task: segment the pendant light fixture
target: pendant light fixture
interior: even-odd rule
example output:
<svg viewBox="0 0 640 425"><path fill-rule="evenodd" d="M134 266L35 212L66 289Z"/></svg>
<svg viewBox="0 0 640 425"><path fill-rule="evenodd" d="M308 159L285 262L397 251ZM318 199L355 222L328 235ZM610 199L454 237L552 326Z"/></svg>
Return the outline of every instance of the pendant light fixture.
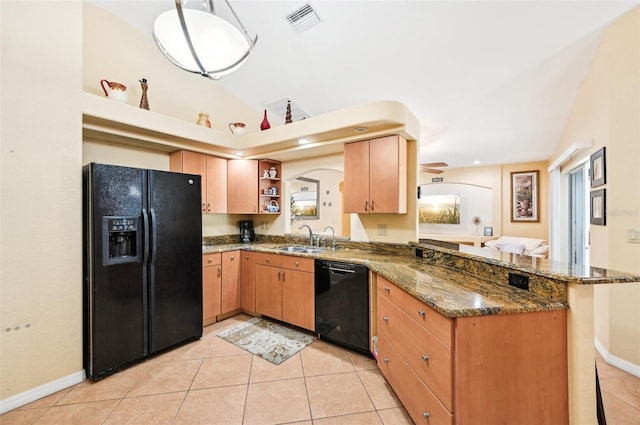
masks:
<svg viewBox="0 0 640 425"><path fill-rule="evenodd" d="M246 60L257 41L257 36L252 40L233 9L228 0L224 0L242 31L214 14L213 0L205 0L203 4L208 5L208 11L203 11L192 9L183 9L182 0L175 0L176 9L167 11L157 17L154 24L153 38L162 52L173 64L186 71L200 74L206 78L217 79L238 69Z"/></svg>

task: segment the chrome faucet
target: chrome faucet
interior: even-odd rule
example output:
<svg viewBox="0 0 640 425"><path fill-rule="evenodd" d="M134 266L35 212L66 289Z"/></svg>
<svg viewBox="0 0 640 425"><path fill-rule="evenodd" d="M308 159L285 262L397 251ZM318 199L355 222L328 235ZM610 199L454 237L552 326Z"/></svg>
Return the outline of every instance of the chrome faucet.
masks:
<svg viewBox="0 0 640 425"><path fill-rule="evenodd" d="M301 229L305 227L308 229L309 233L309 246L311 247L315 246L313 244L313 232L309 225L304 224L299 226L299 229Z"/></svg>
<svg viewBox="0 0 640 425"><path fill-rule="evenodd" d="M332 249L335 250L335 229L330 226L326 226L323 232L326 232L329 228L332 232Z"/></svg>

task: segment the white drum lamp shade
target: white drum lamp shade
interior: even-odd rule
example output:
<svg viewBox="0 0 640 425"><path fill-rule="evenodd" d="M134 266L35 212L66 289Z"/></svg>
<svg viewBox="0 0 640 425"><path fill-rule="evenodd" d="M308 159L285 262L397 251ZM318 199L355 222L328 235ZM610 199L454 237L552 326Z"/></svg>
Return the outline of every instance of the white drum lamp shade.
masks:
<svg viewBox="0 0 640 425"><path fill-rule="evenodd" d="M257 36L252 40L228 22L211 13L192 9L182 9L178 1L176 1L176 10L170 10L163 13L155 19L153 36L159 48L168 59L177 66L189 72L198 73L208 78L217 79L238 69L246 60L257 40ZM184 19L181 23L181 14Z"/></svg>

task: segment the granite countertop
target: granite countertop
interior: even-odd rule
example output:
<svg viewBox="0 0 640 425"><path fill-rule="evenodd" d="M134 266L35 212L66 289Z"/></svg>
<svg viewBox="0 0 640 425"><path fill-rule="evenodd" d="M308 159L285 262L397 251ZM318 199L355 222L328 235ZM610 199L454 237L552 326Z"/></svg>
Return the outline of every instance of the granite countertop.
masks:
<svg viewBox="0 0 640 425"><path fill-rule="evenodd" d="M400 246L384 251L367 249L367 244L359 244L354 248L340 248L312 254L281 251L279 248L287 244L279 243L253 243L251 244L227 244L203 245L203 254L242 249L252 251L347 262L365 265L371 270L387 279L413 296L448 317L453 318L497 314L506 314L550 310L562 310L567 308L566 300L520 289L450 268L431 264L416 257L413 248L409 246Z"/></svg>

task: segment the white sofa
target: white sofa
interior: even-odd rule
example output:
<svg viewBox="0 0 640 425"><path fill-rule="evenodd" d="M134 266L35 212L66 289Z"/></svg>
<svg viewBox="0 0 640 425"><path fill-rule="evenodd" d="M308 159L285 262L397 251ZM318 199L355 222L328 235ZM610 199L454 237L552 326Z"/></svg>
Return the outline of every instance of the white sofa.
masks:
<svg viewBox="0 0 640 425"><path fill-rule="evenodd" d="M523 255L548 258L549 245L546 240L522 237L502 236L499 238L485 242L483 246L495 250Z"/></svg>

